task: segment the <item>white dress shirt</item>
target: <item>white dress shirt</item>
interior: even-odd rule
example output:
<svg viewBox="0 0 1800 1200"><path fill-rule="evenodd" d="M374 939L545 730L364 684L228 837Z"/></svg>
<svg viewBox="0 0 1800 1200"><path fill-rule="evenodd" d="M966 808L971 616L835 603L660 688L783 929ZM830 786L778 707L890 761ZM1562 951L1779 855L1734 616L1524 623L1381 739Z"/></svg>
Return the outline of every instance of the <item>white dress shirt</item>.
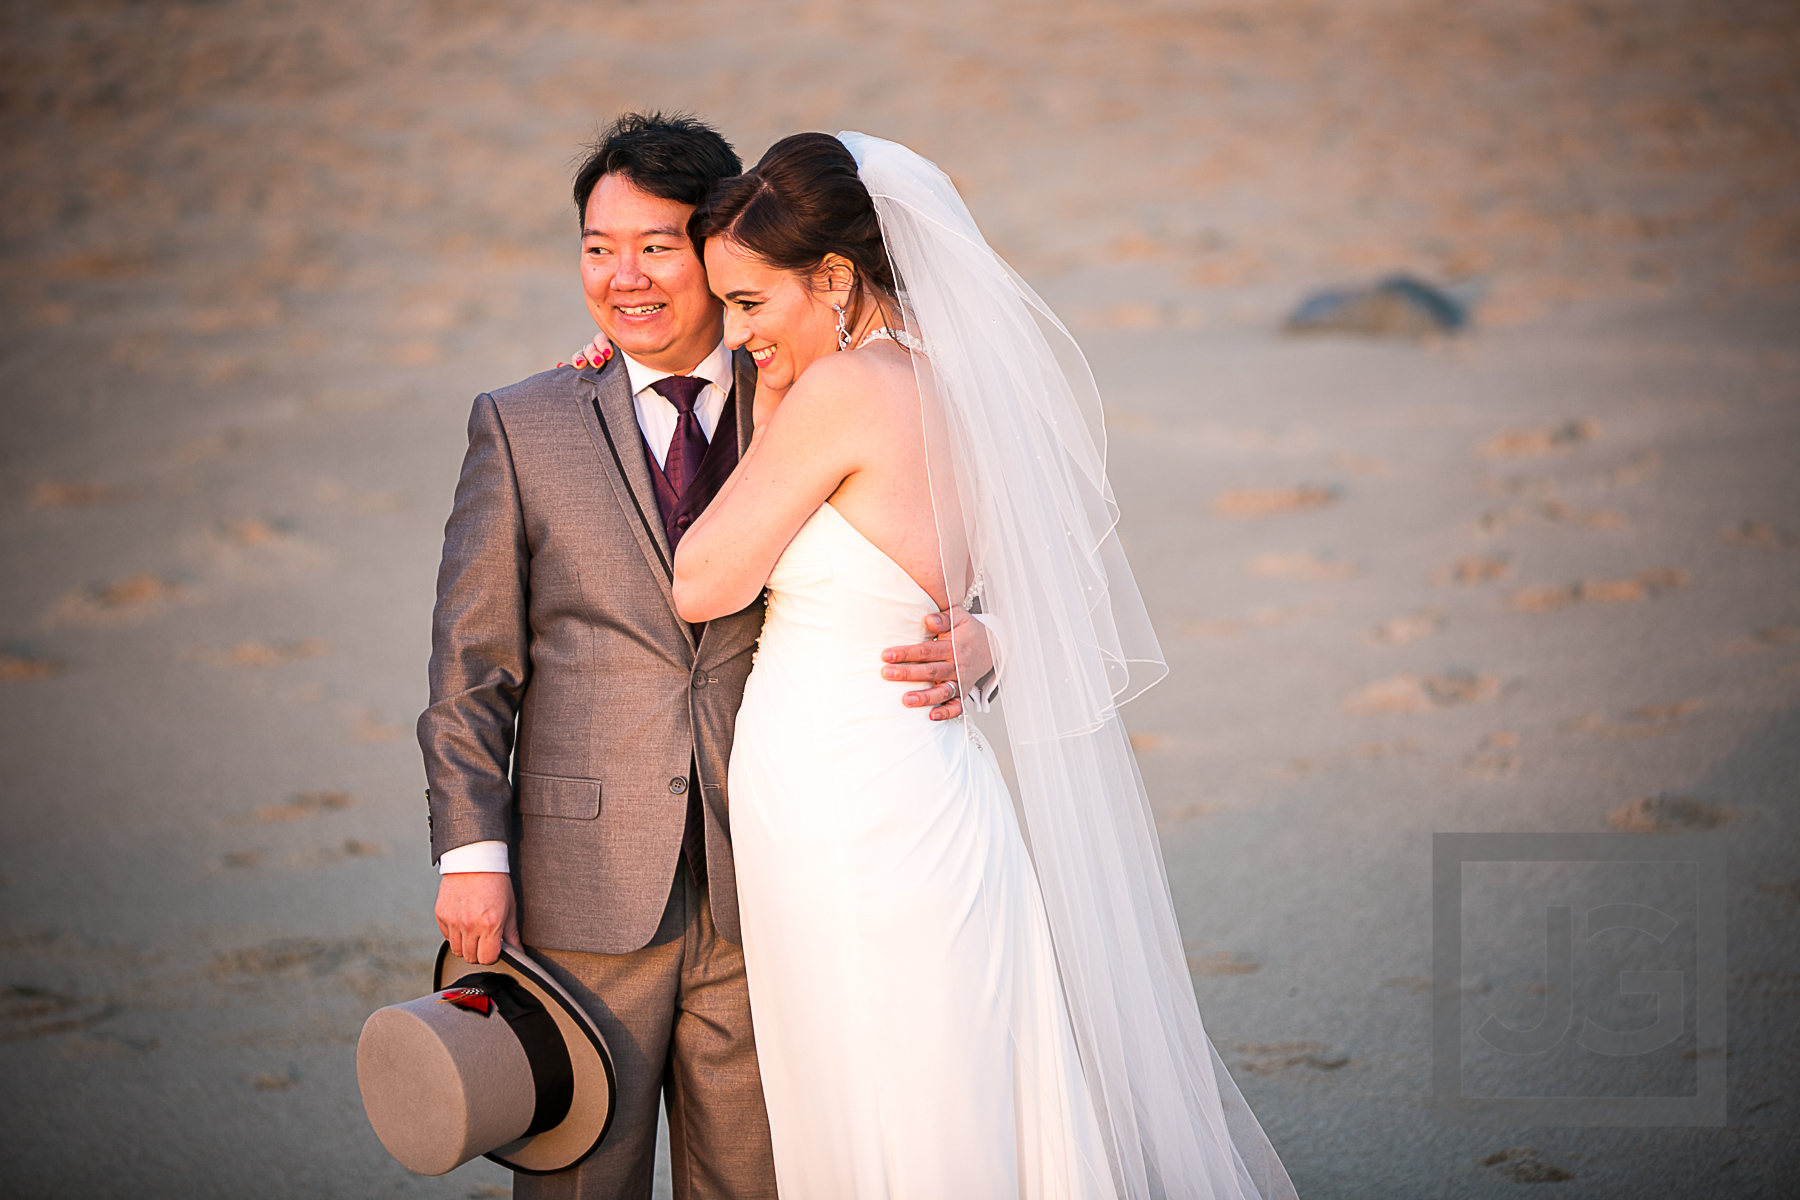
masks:
<svg viewBox="0 0 1800 1200"><path fill-rule="evenodd" d="M679 414L674 404L652 388L653 384L674 374L644 365L627 355L623 356L631 387L636 418L658 467L664 467L667 452L676 430ZM705 436L710 441L721 417L732 387L733 374L731 353L722 341L689 375L707 379L709 384L696 399L694 411Z"/></svg>
<svg viewBox="0 0 1800 1200"><path fill-rule="evenodd" d="M631 385L636 419L658 466L662 468L680 416L675 405L652 388L653 383L676 373L651 368L621 352ZM704 434L710 442L731 392L733 374L731 353L722 341L690 374L710 381L695 402L695 413ZM508 845L503 839L471 843L445 851L439 859L440 874L483 872L505 873L509 871ZM985 713L998 689L996 673L991 673L964 698L966 708Z"/></svg>

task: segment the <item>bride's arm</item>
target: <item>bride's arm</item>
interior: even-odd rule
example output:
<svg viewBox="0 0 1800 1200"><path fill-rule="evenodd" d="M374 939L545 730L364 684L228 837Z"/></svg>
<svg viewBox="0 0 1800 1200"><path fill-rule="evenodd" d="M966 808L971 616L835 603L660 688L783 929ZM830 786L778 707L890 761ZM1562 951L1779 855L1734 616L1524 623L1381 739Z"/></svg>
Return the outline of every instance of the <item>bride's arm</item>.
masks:
<svg viewBox="0 0 1800 1200"><path fill-rule="evenodd" d="M853 474L862 468L881 415L872 399L881 383L858 355L826 357L811 365L758 427L743 458L704 513L682 537L675 560L674 599L680 617L693 623L740 611L758 597L783 550L809 517Z"/></svg>

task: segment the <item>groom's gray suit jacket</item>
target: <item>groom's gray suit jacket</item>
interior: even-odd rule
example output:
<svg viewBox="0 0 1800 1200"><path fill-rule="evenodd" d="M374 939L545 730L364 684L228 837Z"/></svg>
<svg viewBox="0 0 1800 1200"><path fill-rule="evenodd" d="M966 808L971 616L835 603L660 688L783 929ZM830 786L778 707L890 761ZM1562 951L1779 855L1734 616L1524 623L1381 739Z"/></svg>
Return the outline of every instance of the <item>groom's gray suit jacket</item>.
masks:
<svg viewBox="0 0 1800 1200"><path fill-rule="evenodd" d="M521 906L521 935L527 945L608 954L639 950L657 930L680 856L690 785L702 787L707 875L715 926L730 942L740 941L726 774L736 716L764 617L763 601L695 630L675 614L671 590L673 558L657 508L649 463L622 356L598 370L556 369L476 399L438 581L430 670L431 702L417 724L427 772L433 861L446 850L483 840L507 840ZM751 437L755 371L747 354L734 354L736 427L740 455Z"/></svg>

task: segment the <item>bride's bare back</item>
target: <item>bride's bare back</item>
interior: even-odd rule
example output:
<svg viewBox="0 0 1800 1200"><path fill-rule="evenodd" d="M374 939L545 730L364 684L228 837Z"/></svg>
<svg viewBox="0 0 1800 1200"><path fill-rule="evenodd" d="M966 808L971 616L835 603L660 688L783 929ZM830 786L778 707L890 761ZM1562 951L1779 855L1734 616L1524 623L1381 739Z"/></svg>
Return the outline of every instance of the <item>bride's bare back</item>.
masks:
<svg viewBox="0 0 1800 1200"><path fill-rule="evenodd" d="M905 570L943 609L951 603L945 578L944 559L930 485L920 395L909 353L891 340L881 339L854 353L868 357L872 369L864 372L870 420L859 436L870 442L861 458L868 464L845 479L829 500L847 521Z"/></svg>

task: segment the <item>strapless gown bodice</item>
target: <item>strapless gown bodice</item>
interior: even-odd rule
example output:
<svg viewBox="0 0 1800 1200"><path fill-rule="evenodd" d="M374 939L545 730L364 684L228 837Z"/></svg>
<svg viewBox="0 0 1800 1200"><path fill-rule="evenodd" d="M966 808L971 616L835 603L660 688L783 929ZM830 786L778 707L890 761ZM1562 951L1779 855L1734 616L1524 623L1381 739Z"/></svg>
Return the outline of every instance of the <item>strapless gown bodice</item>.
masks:
<svg viewBox="0 0 1800 1200"><path fill-rule="evenodd" d="M900 696L920 685L885 680L878 674L883 649L918 642L926 635L922 621L939 607L917 582L827 503L801 529L779 560L769 580L769 601L753 674L762 690L786 690L813 696L815 708L825 705L829 720L816 728L837 739L918 736L959 742L961 728L936 728L925 710L904 708Z"/></svg>
<svg viewBox="0 0 1800 1200"><path fill-rule="evenodd" d="M770 576L767 618L738 719L728 779L729 805L753 1024L783 1200L950 1200L999 1197L1108 1197L1112 1192L1104 1151L1073 1043L1040 894L1005 784L990 750L963 720L936 722L900 699L913 686L880 678L882 649L920 641L935 603L904 570L826 503L798 531Z"/></svg>

